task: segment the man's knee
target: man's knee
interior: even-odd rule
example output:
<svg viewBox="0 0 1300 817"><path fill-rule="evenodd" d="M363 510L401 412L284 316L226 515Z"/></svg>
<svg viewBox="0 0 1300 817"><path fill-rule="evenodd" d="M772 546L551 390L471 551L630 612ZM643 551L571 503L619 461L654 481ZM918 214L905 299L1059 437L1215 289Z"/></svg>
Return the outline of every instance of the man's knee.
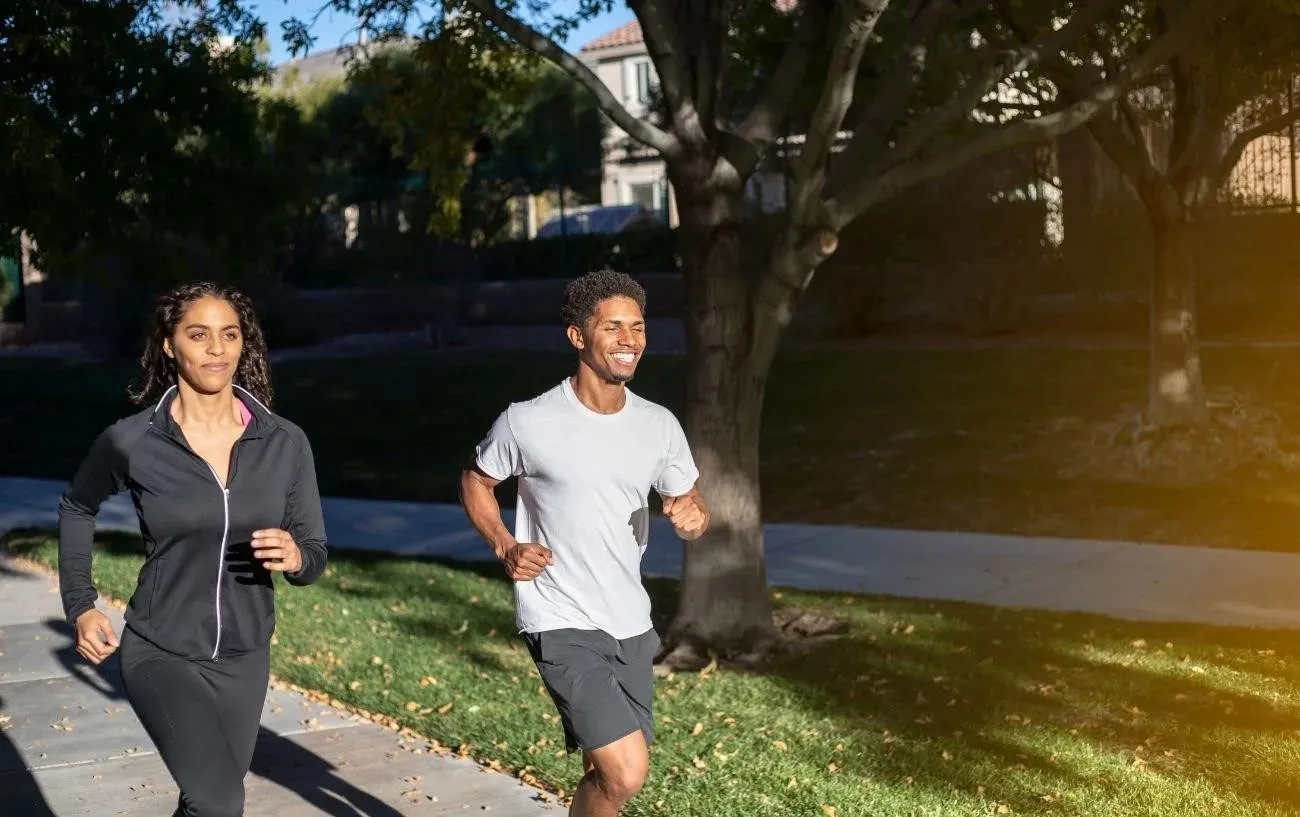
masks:
<svg viewBox="0 0 1300 817"><path fill-rule="evenodd" d="M608 799L622 803L629 801L639 793L648 775L649 765L648 750L639 732L618 742L612 752L600 751L592 754L595 782Z"/></svg>
<svg viewBox="0 0 1300 817"><path fill-rule="evenodd" d="M625 804L639 793L645 782L649 770L644 767L620 767L609 771L596 770L597 784L609 800Z"/></svg>

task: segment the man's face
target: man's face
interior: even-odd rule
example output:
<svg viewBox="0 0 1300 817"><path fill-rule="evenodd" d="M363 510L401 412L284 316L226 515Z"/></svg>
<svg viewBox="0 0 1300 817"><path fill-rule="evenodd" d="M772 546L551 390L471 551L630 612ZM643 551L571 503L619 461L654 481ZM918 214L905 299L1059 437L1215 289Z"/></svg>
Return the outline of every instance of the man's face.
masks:
<svg viewBox="0 0 1300 817"><path fill-rule="evenodd" d="M570 341L579 351L580 359L604 380L611 383L626 383L632 379L646 345L645 319L636 301L618 295L599 302L593 315L582 329L570 326L568 333Z"/></svg>

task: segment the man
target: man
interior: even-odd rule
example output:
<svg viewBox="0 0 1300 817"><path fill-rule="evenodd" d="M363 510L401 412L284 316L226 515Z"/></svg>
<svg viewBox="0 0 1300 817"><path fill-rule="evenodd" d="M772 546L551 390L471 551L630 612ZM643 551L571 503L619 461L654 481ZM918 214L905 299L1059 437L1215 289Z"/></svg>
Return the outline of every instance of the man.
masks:
<svg viewBox="0 0 1300 817"><path fill-rule="evenodd" d="M577 372L540 396L508 406L476 449L476 464L462 473L461 496L466 513L515 581L517 624L562 719L568 751L583 750L585 774L575 792L570 813L573 817L613 817L640 789L647 777L653 732L652 710L653 660L661 643L651 624L649 598L640 580L640 561L648 541L650 488L662 495L664 512L682 539L698 539L708 527L709 513L696 487L698 472L680 424L669 410L635 395L627 387L645 350L645 291L624 274L603 271L586 274L567 285L561 315L570 342L578 354ZM514 535L504 526L493 488L509 477L518 477L518 500Z"/></svg>

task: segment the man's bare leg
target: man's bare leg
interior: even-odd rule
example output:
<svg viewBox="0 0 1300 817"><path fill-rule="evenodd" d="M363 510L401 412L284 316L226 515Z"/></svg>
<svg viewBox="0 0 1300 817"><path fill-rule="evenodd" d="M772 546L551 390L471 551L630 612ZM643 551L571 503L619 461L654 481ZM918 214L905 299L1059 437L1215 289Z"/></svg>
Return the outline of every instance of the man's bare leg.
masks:
<svg viewBox="0 0 1300 817"><path fill-rule="evenodd" d="M638 730L612 743L584 754L584 775L575 793L569 813L571 817L617 817L619 810L639 792L648 774L649 766L649 752L643 733Z"/></svg>

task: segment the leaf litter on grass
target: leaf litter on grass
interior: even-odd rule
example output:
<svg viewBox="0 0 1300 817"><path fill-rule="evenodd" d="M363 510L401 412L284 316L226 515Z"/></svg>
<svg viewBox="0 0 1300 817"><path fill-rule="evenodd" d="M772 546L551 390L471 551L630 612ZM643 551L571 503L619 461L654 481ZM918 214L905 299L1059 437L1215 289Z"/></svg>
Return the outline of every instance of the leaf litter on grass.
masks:
<svg viewBox="0 0 1300 817"><path fill-rule="evenodd" d="M782 592L779 603L843 618L851 625L843 639L753 672L722 668L661 678L656 687L656 716L661 725L650 781L627 813L690 816L745 812L815 814L826 804L842 815L989 814L1002 805L1015 814L1050 813L1057 808L1082 817L1127 813L1206 813L1271 817L1300 809L1293 764L1300 761L1300 640L1295 635L1173 625L1133 625L1103 619L892 599ZM509 629L509 585L482 581L473 571L427 563L336 557L333 577L286 595L274 658L277 677L402 729L557 791L581 776L577 759L562 751L559 726L526 652L486 633ZM104 593L125 595L132 589L139 556L109 551L96 558ZM392 624L379 649L367 621ZM51 561L53 547L37 545L33 555ZM663 586L656 586L656 605L672 603ZM347 606L352 616L330 615Z"/></svg>

